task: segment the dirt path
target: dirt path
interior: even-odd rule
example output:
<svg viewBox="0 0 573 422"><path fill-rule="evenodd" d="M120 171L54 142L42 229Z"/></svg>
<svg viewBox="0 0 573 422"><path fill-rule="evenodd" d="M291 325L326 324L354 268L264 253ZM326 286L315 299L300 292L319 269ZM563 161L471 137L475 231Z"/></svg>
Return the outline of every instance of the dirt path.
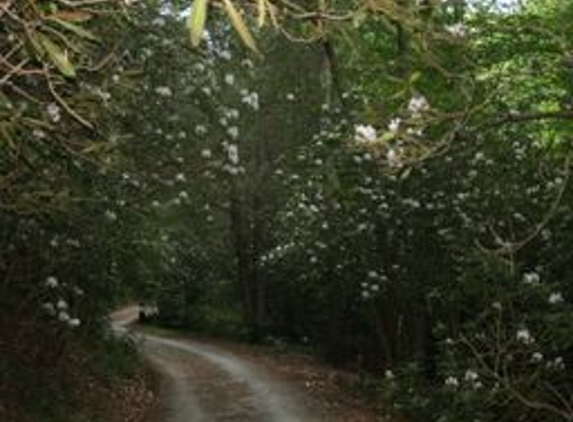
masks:
<svg viewBox="0 0 573 422"><path fill-rule="evenodd" d="M356 417L341 413L336 407L328 409L311 396L300 380L287 376L267 361L232 348L194 340L136 332L135 336L139 338L145 355L148 359L163 376L159 408L150 422L294 422L345 421L374 421L379 419L372 417ZM118 332L126 332L128 324L137 318L137 308L129 308L112 315L114 329Z"/></svg>

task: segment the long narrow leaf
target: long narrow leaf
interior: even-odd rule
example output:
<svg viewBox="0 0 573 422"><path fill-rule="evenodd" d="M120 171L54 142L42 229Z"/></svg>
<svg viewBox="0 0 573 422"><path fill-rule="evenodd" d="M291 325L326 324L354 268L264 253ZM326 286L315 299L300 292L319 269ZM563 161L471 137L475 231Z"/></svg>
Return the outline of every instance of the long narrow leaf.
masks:
<svg viewBox="0 0 573 422"><path fill-rule="evenodd" d="M208 0L194 0L189 17L188 16L187 24L190 35L192 45L196 47L199 45L204 31L207 15Z"/></svg>
<svg viewBox="0 0 573 422"><path fill-rule="evenodd" d="M262 28L265 24L266 20L267 8L266 0L257 0L258 10L258 24L259 28Z"/></svg>
<svg viewBox="0 0 573 422"><path fill-rule="evenodd" d="M66 53L56 44L51 41L47 36L39 35L40 42L48 56L53 63L63 75L70 78L74 78L76 75L75 69L68 57Z"/></svg>
<svg viewBox="0 0 573 422"><path fill-rule="evenodd" d="M50 20L55 23L70 31L82 38L88 39L92 41L99 41L98 37L89 31L76 24L71 23L60 19L55 18Z"/></svg>
<svg viewBox="0 0 573 422"><path fill-rule="evenodd" d="M232 25L246 46L255 52L259 53L255 42L248 27L239 12L230 0L223 0L224 5Z"/></svg>

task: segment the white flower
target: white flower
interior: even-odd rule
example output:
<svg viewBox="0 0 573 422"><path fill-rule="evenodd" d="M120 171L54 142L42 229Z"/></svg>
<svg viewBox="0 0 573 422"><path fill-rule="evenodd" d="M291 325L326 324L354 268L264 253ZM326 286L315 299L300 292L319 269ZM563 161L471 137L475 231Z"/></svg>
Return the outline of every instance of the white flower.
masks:
<svg viewBox="0 0 573 422"><path fill-rule="evenodd" d="M187 180L185 174L183 173L178 173L175 178L177 182L185 182Z"/></svg>
<svg viewBox="0 0 573 422"><path fill-rule="evenodd" d="M106 218L110 221L116 221L117 219L117 215L114 211L108 210L106 210L105 215Z"/></svg>
<svg viewBox="0 0 573 422"><path fill-rule="evenodd" d="M65 311L60 311L58 315L58 319L62 322L67 322L71 319L70 318L69 314Z"/></svg>
<svg viewBox="0 0 573 422"><path fill-rule="evenodd" d="M46 110L51 120L55 123L59 122L61 119L61 113L60 115L61 110L59 106L55 103L51 102L47 107Z"/></svg>
<svg viewBox="0 0 573 422"><path fill-rule="evenodd" d="M225 83L230 86L234 84L235 80L235 78L233 74L226 74L224 78Z"/></svg>
<svg viewBox="0 0 573 422"><path fill-rule="evenodd" d="M229 109L225 114L228 119L238 119L239 117L239 111L236 109Z"/></svg>
<svg viewBox="0 0 573 422"><path fill-rule="evenodd" d="M32 133L33 133L34 136L40 139L42 139L46 138L46 133L43 131L39 129L34 129Z"/></svg>
<svg viewBox="0 0 573 422"><path fill-rule="evenodd" d="M449 387L454 387L454 388L459 386L459 382L457 378L453 376L448 376L445 381L445 385Z"/></svg>
<svg viewBox="0 0 573 422"><path fill-rule="evenodd" d="M358 141L374 142L377 138L377 131L373 126L369 125L355 125L355 139Z"/></svg>
<svg viewBox="0 0 573 422"><path fill-rule="evenodd" d="M58 286L58 282L57 278L53 276L49 276L46 280L45 285L46 287L51 288L57 288Z"/></svg>
<svg viewBox="0 0 573 422"><path fill-rule="evenodd" d="M293 93L289 93L286 95L286 99L289 101L294 101L295 99L295 95Z"/></svg>
<svg viewBox="0 0 573 422"><path fill-rule="evenodd" d="M56 307L60 310L64 310L68 309L68 304L62 299L60 299L57 303Z"/></svg>
<svg viewBox="0 0 573 422"><path fill-rule="evenodd" d="M397 133L399 131L402 120L399 118L395 118L391 120L388 126L388 130L393 133Z"/></svg>
<svg viewBox="0 0 573 422"><path fill-rule="evenodd" d="M534 363L538 363L542 361L544 357L543 356L540 352L536 352L532 354L531 358L531 362Z"/></svg>
<svg viewBox="0 0 573 422"><path fill-rule="evenodd" d="M178 196L179 196L180 199L184 199L185 200L189 198L189 196L187 192L185 191L181 191Z"/></svg>
<svg viewBox="0 0 573 422"><path fill-rule="evenodd" d="M389 166L391 167L398 168L402 166L402 162L400 157L398 153L395 149L391 148L387 151L386 158Z"/></svg>
<svg viewBox="0 0 573 422"><path fill-rule="evenodd" d="M239 131L238 127L234 126L233 126L227 129L228 136L229 135L232 139L236 140L237 139L239 135Z"/></svg>
<svg viewBox="0 0 573 422"><path fill-rule="evenodd" d="M463 23L459 22L454 24L446 26L445 30L451 34L452 36L461 37L465 36L467 32L467 28L466 27Z"/></svg>
<svg viewBox="0 0 573 422"><path fill-rule="evenodd" d="M160 86L155 88L155 93L160 96L165 97L171 97L172 95L172 91L170 87L164 86Z"/></svg>
<svg viewBox="0 0 573 422"><path fill-rule="evenodd" d="M68 325L73 328L80 326L81 322L80 319L76 318L72 318L67 321Z"/></svg>
<svg viewBox="0 0 573 422"><path fill-rule="evenodd" d="M550 304L558 304L563 303L564 300L562 294L559 292L555 292L550 295L548 300Z"/></svg>
<svg viewBox="0 0 573 422"><path fill-rule="evenodd" d="M553 367L558 370L561 370L565 369L565 364L563 358L559 356L560 357L555 358L553 362Z"/></svg>
<svg viewBox="0 0 573 422"><path fill-rule="evenodd" d="M467 370L465 373L464 379L467 381L472 382L474 382L478 380L479 376L476 371L472 370Z"/></svg>
<svg viewBox="0 0 573 422"><path fill-rule="evenodd" d="M523 276L523 282L524 284L533 285L538 285L540 282L540 277L537 273L533 272L528 272L530 273L525 273Z"/></svg>
<svg viewBox="0 0 573 422"><path fill-rule="evenodd" d="M206 159L210 159L212 157L212 153L210 149L203 149L201 152L201 157Z"/></svg>
<svg viewBox="0 0 573 422"><path fill-rule="evenodd" d="M517 340L522 343L526 345L533 344L535 341L534 337L532 336L527 328L524 328L517 331L516 336Z"/></svg>
<svg viewBox="0 0 573 422"><path fill-rule="evenodd" d="M246 91L242 91L242 97L241 101L246 104L248 105L255 110L259 110L259 97L257 93L255 92L249 93Z"/></svg>
<svg viewBox="0 0 573 422"><path fill-rule="evenodd" d="M239 153L238 146L234 144L230 144L227 149L228 157L229 161L235 165L239 164Z"/></svg>
<svg viewBox="0 0 573 422"><path fill-rule="evenodd" d="M429 110L429 104L426 99L423 95L417 94L411 98L409 102L407 107L410 112L415 116L419 116L423 112Z"/></svg>
<svg viewBox="0 0 573 422"><path fill-rule="evenodd" d="M161 27L165 26L165 19L162 18L162 17L158 17L154 19L153 19L151 23L152 25L156 26Z"/></svg>
<svg viewBox="0 0 573 422"><path fill-rule="evenodd" d="M390 380L394 379L394 375L392 371L390 370L386 370L384 374L385 378L389 380Z"/></svg>

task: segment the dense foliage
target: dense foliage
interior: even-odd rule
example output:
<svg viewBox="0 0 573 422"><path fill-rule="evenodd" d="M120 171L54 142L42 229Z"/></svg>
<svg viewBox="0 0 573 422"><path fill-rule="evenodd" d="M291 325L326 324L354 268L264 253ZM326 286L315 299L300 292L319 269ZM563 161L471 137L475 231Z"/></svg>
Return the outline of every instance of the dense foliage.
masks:
<svg viewBox="0 0 573 422"><path fill-rule="evenodd" d="M97 4L66 2L7 1L0 4L0 143L2 150L0 161L0 311L0 419L10 418L11 408L22 408L24 418L41 417L45 420L59 420L76 415L74 407L82 406L81 387L91 379L109 375L106 370L125 361L121 357L108 367L105 354L119 356L128 349L112 339L105 324L109 308L128 288L125 282L134 253L127 221L137 221L137 215L124 220L125 234L118 230L115 206L121 202L116 186L121 177L118 173L119 158L113 146L113 135L106 124L109 96L106 89L112 71L122 63L114 48L112 35L125 27L121 4L101 2Z"/></svg>

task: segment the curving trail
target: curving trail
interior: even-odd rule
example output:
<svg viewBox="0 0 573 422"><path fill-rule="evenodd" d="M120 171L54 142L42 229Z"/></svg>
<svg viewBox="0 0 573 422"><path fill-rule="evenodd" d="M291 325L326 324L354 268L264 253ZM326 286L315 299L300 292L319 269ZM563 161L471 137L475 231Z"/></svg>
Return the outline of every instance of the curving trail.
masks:
<svg viewBox="0 0 573 422"><path fill-rule="evenodd" d="M276 378L262 368L231 353L211 345L189 340L138 333L135 335L141 340L144 353L149 360L164 376L166 385L162 400L162 407L155 420L165 422L216 422L220 421L235 422L312 422L330 419L318 418L306 405L305 400L299 392L285 381ZM112 315L114 330L119 333L127 333L127 325L137 319L137 307L125 309Z"/></svg>

